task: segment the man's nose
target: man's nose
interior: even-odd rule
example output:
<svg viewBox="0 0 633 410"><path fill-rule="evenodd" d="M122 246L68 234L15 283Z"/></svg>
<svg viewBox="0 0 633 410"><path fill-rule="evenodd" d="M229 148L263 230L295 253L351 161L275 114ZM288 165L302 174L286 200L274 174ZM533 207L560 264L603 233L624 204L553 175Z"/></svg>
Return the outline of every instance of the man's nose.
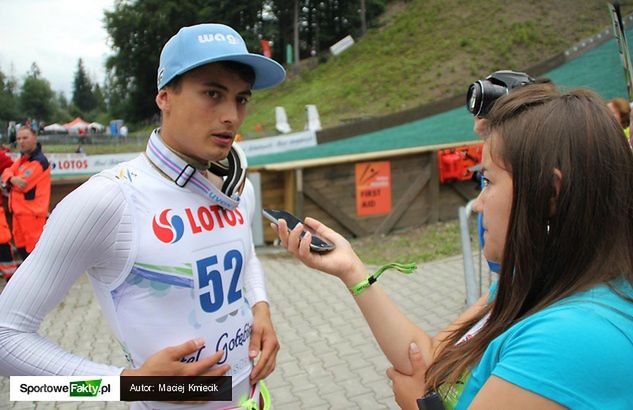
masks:
<svg viewBox="0 0 633 410"><path fill-rule="evenodd" d="M238 111L237 107L233 104L230 103L225 105L225 106L221 112L221 122L225 124L233 124L237 122L238 120Z"/></svg>

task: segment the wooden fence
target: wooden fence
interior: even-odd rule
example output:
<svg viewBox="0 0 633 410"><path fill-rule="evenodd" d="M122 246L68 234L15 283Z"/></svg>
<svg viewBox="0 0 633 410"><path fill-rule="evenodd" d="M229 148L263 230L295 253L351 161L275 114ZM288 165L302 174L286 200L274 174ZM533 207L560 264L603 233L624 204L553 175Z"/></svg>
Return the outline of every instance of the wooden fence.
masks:
<svg viewBox="0 0 633 410"><path fill-rule="evenodd" d="M391 212L384 215L358 216L356 207L355 162L342 160L337 163L326 163L308 167L292 166L288 169L256 168L261 176L262 207L267 208L285 209L302 218L306 216L315 217L347 237L357 237L386 234L390 232L435 222L456 219L459 206L463 205L478 194L476 181L451 182L440 185L438 176L437 157L436 151L429 151L393 156L382 156L378 154L370 161L389 161L391 170ZM277 237L264 220L264 241L271 242Z"/></svg>

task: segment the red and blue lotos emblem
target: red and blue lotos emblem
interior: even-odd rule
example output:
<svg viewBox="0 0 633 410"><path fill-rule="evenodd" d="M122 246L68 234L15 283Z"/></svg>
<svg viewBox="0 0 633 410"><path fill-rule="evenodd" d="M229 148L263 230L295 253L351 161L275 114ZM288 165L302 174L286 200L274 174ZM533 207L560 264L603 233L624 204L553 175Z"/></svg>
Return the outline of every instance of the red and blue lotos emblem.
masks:
<svg viewBox="0 0 633 410"><path fill-rule="evenodd" d="M177 215L173 215L169 221L168 218L168 214L171 209L166 209L161 212L157 222L156 214L152 221L152 226L155 236L161 241L165 243L174 243L178 241L182 238L184 231L184 224L182 218Z"/></svg>

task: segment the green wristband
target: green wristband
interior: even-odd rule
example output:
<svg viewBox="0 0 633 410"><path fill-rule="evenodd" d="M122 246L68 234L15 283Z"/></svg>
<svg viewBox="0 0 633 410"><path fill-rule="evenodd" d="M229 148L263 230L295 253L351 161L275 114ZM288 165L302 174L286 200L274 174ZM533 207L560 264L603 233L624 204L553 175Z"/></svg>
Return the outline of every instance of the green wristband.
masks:
<svg viewBox="0 0 633 410"><path fill-rule="evenodd" d="M368 277L349 288L349 289L354 296L358 295L367 288L377 281L381 274L388 269L392 268L406 274L410 274L415 271L417 267L416 263L401 264L399 263L390 263L380 267L377 271L370 275Z"/></svg>

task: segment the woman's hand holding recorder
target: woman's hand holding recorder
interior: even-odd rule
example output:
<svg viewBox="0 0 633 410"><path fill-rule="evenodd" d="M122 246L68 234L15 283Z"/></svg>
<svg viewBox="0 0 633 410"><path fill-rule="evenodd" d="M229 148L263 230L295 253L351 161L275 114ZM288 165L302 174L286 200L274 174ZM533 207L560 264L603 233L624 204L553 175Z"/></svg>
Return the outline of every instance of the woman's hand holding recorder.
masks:
<svg viewBox="0 0 633 410"><path fill-rule="evenodd" d="M317 269L338 277L349 287L364 279L367 275L367 271L364 265L353 250L349 242L339 234L315 219L307 217L304 224L297 224L289 233L287 222L283 219L278 219L278 225L271 224L272 228L276 231L284 248L310 268ZM315 252L310 252L310 244L312 237L311 231L320 237L335 245L335 249L325 253Z"/></svg>

